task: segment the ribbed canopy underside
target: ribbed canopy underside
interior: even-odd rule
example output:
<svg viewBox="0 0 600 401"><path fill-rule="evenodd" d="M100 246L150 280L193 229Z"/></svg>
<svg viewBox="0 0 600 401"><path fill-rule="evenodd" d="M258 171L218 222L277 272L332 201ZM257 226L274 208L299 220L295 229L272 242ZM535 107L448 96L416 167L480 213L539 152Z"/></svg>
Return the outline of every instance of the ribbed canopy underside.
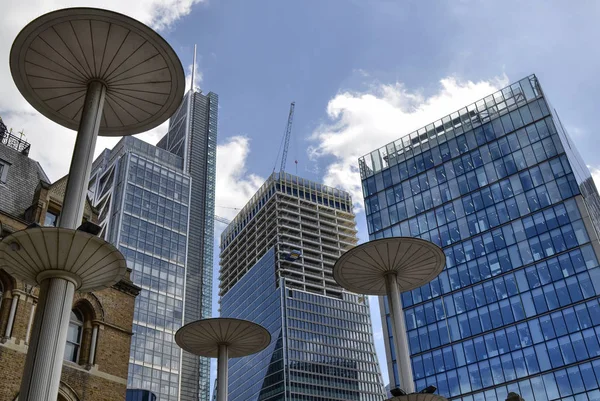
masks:
<svg viewBox="0 0 600 401"><path fill-rule="evenodd" d="M57 123L74 130L78 129L88 83L93 80L98 80L106 84L107 90L99 135L112 136L131 135L152 129L170 117L181 103L185 85L184 71L176 54L166 41L154 31L138 21L118 13L94 8L70 8L48 13L31 22L17 36L11 50L10 63L13 79L23 95L38 111Z"/></svg>
<svg viewBox="0 0 600 401"><path fill-rule="evenodd" d="M371 241L360 245L343 254L334 265L334 278L344 288L355 293L373 295L386 295L385 276L394 271L397 275L397 281L400 291L408 291L419 287L430 281L440 273L445 265L445 256L442 250L433 243L421 239L405 237L395 237Z"/></svg>
<svg viewBox="0 0 600 401"><path fill-rule="evenodd" d="M39 274L49 270L60 270L76 275L81 281L81 285L78 290L84 292L99 290L111 286L125 276L127 268L126 262L122 254L111 244L96 236L80 231L62 228L42 227L19 231L3 239L0 243L0 268L30 284L34 285L38 284L37 279Z"/></svg>
<svg viewBox="0 0 600 401"><path fill-rule="evenodd" d="M267 330L258 324L244 320L229 318L214 318L199 320L188 324L178 330L175 336L176 343L183 349L193 354L206 357L216 358L218 355L218 348L220 344L224 344L228 346L228 354L229 358L241 357L253 354L262 350L267 347L271 340L271 336Z"/></svg>

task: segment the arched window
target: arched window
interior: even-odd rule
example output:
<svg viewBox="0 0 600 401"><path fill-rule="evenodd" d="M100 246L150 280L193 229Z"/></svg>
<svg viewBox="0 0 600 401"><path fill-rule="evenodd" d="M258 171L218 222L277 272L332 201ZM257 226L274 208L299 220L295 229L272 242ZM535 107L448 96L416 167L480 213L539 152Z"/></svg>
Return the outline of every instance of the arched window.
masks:
<svg viewBox="0 0 600 401"><path fill-rule="evenodd" d="M78 363L80 350L81 346L83 329L84 321L82 314L77 309L71 310L71 314L67 337L67 342L65 350L64 359L73 362Z"/></svg>

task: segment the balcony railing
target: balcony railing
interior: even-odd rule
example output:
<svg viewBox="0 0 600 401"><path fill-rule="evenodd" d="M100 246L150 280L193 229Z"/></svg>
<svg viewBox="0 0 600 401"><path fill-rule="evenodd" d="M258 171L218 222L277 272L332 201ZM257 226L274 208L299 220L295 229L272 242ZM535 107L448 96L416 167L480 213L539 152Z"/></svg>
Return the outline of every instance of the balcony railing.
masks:
<svg viewBox="0 0 600 401"><path fill-rule="evenodd" d="M27 156L29 153L31 145L27 142L19 138L11 133L0 118L0 143L23 154Z"/></svg>

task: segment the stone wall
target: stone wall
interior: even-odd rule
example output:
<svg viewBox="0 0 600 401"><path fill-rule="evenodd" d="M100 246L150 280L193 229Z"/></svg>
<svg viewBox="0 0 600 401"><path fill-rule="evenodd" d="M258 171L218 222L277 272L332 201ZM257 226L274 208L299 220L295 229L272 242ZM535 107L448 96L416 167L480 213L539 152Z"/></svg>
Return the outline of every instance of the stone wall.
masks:
<svg viewBox="0 0 600 401"><path fill-rule="evenodd" d="M85 327L80 355L79 364L67 361L63 362L62 386L67 386L76 396L78 401L109 401L124 400L126 391L128 362L131 341L134 300L140 289L131 283L128 277L111 288L94 293L76 294L73 306L84 314ZM18 394L27 348L27 335L31 321L32 306L37 302L37 288L30 288L29 293L23 290L24 284L10 277L15 288L6 290L0 305L0 364L0 401L13 401ZM3 337L6 332L8 318L13 300L18 299L17 307L10 337ZM89 363L92 329L94 325L98 331L94 365ZM5 287L8 274L0 270L0 277Z"/></svg>

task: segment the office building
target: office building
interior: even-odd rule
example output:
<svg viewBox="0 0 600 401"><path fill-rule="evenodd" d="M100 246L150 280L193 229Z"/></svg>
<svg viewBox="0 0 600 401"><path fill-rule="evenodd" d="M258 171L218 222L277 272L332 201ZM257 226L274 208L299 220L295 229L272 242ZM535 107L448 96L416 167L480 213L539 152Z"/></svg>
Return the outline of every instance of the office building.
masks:
<svg viewBox="0 0 600 401"><path fill-rule="evenodd" d="M187 249L186 276L186 287L184 319L185 324L204 318L210 317L212 313L212 301L215 187L218 110L218 95L212 92L205 95L193 88L185 96L181 106L170 120L168 133L158 142L157 147L165 149L182 158L184 172L188 174L191 180L191 196L189 202L189 233ZM209 401L210 391L210 360L183 352L182 361L181 401Z"/></svg>
<svg viewBox="0 0 600 401"><path fill-rule="evenodd" d="M505 400L512 391L527 400L600 400L600 345L597 338L600 333L600 271L598 264L599 197L591 176L534 76L529 76L485 98L360 158L359 164L362 180L369 234L372 239L395 236L421 237L443 247L448 262L444 271L431 283L402 295L416 389L432 385L451 400L476 401ZM388 355L390 381L399 386L393 349ZM380 302L386 339L391 335L385 302ZM394 343L386 341L388 352Z"/></svg>
<svg viewBox="0 0 600 401"><path fill-rule="evenodd" d="M309 400L313 401L348 400L384 400L384 390L375 351L367 298L346 292L333 281L332 268L338 257L357 243L355 224L351 198L348 193L281 172L272 174L221 235L220 307L222 316L251 320L266 327L272 335L272 342L265 350L251 356L231 360L229 374L229 399L241 401L254 400Z"/></svg>
<svg viewBox="0 0 600 401"><path fill-rule="evenodd" d="M209 400L210 361L181 351L174 341L174 334L184 323L211 316L213 240L214 190L217 124L217 96L211 92L206 96L192 90L185 95L183 103L170 121L168 133L154 146L132 137L125 137L111 150L105 150L93 164L90 185L90 196L100 213L99 220L104 238L118 246L133 270L132 280L143 289L136 303L128 382L128 388L151 390L159 401Z"/></svg>

